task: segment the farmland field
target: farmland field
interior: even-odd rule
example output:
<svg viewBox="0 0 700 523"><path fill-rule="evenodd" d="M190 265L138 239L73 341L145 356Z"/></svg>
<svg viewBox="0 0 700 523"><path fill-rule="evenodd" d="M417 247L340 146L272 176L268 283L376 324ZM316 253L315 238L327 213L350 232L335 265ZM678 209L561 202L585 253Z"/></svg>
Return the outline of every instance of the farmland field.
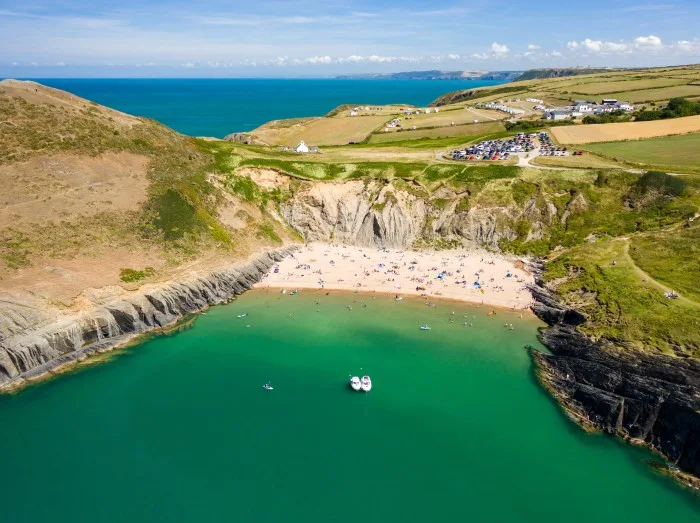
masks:
<svg viewBox="0 0 700 523"><path fill-rule="evenodd" d="M593 94L604 94L625 91L633 91L647 89L653 89L671 86L682 85L688 82L681 79L654 78L650 79L637 79L594 82L576 85L571 89L577 93L590 95Z"/></svg>
<svg viewBox="0 0 700 523"><path fill-rule="evenodd" d="M657 88L659 89L636 90L606 93L604 97L625 101L632 103L637 103L651 101L659 101L668 100L675 97L700 97L700 85L676 85L676 86Z"/></svg>
<svg viewBox="0 0 700 523"><path fill-rule="evenodd" d="M370 144L410 140L425 138L455 137L459 136L472 137L493 133L500 132L505 130L503 123L499 121L490 121L476 124L468 124L434 128L410 130L399 132L377 133L372 135L369 140Z"/></svg>
<svg viewBox="0 0 700 523"><path fill-rule="evenodd" d="M261 126L250 133L258 141L267 144L293 147L303 140L310 145L339 145L346 144L351 141L360 142L369 134L391 118L387 115L369 116L322 118L303 119L288 125L283 121L274 122Z"/></svg>
<svg viewBox="0 0 700 523"><path fill-rule="evenodd" d="M582 168L619 168L621 165L616 161L591 154L585 154L581 156L572 156L574 155L555 157L543 156L539 156L533 159L530 163L537 166L556 167L573 168L571 169Z"/></svg>
<svg viewBox="0 0 700 523"><path fill-rule="evenodd" d="M557 141L562 144L585 144L599 142L611 142L625 140L633 140L681 134L700 131L700 116L692 116L688 117L654 121L583 125L552 127L552 133Z"/></svg>
<svg viewBox="0 0 700 523"><path fill-rule="evenodd" d="M472 124L475 119L481 122L485 122L504 119L509 115L497 111L487 110L480 110L476 111L465 109L456 109L458 110L443 111L437 113L425 114L407 117L400 123L404 129L411 129L414 125L418 129L430 127L450 127L452 122L457 126L467 124Z"/></svg>
<svg viewBox="0 0 700 523"><path fill-rule="evenodd" d="M610 157L641 164L666 166L671 167L700 169L700 133L632 141L597 143L586 145L585 149Z"/></svg>

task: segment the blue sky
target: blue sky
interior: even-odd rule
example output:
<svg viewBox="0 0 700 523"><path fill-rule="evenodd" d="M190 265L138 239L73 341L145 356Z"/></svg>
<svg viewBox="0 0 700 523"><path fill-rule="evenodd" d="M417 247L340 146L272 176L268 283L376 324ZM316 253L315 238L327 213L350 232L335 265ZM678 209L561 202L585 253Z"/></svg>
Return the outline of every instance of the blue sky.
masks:
<svg viewBox="0 0 700 523"><path fill-rule="evenodd" d="M134 77L291 77L433 69L452 70L500 70L555 66L649 66L700 62L700 0L687 0L670 3L635 1L507 1L430 2L413 0L247 1L231 0L175 1L157 0L146 3L130 0L0 1L0 76L8 77Z"/></svg>

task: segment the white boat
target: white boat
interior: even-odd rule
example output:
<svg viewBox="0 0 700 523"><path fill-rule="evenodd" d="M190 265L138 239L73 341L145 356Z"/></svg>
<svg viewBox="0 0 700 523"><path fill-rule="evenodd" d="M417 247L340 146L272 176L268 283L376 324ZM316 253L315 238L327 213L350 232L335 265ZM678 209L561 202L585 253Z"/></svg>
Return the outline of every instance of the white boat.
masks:
<svg viewBox="0 0 700 523"><path fill-rule="evenodd" d="M420 330L428 331L432 329L431 328L428 324L422 326L421 325Z"/></svg>
<svg viewBox="0 0 700 523"><path fill-rule="evenodd" d="M350 380L350 385L352 389L356 391L360 391L361 389L361 382L360 380L357 376L353 376Z"/></svg>
<svg viewBox="0 0 700 523"><path fill-rule="evenodd" d="M245 313L237 315L237 318L244 318L248 316L248 313Z"/></svg>
<svg viewBox="0 0 700 523"><path fill-rule="evenodd" d="M267 390L273 390L273 388L269 383L265 383L267 384L263 385L263 388Z"/></svg>
<svg viewBox="0 0 700 523"><path fill-rule="evenodd" d="M369 376L366 375L362 377L361 382L361 387L362 391L368 392L371 390L372 386L371 380Z"/></svg>

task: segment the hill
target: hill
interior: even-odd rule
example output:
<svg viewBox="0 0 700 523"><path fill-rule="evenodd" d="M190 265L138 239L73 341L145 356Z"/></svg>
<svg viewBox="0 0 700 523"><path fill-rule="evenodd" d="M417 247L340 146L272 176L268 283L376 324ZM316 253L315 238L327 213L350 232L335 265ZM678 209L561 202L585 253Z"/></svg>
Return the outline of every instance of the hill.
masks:
<svg viewBox="0 0 700 523"><path fill-rule="evenodd" d="M542 79L556 78L574 76L586 74L591 74L607 72L621 69L605 68L545 68L541 69L534 69L526 71L512 81L520 81Z"/></svg>
<svg viewBox="0 0 700 523"><path fill-rule="evenodd" d="M415 80L500 80L506 82L512 81L521 75L523 71L450 71L430 70L428 71L415 71L392 73L363 74L338 76L337 78L342 79L352 78L357 79L361 78L366 79L392 79Z"/></svg>
<svg viewBox="0 0 700 523"><path fill-rule="evenodd" d="M113 286L125 292L142 284L170 280L185 267L203 269L216 266L223 259L242 259L263 246L277 246L296 237L268 213L225 190L226 180L216 176L216 157L199 143L152 120L134 117L32 82L0 81L0 173L3 181L0 220L0 317L12 308L11 303L31 303L30 309L40 316L50 310L75 311L92 306L83 294L86 289Z"/></svg>
<svg viewBox="0 0 700 523"><path fill-rule="evenodd" d="M694 65L635 70L606 70L602 72L590 73L580 70L583 74L550 77L546 71L540 74L548 75L542 79L537 72L531 73L538 77L534 79L521 78L517 81L504 86L486 87L448 93L435 100L432 105L440 107L462 102L476 103L514 97L524 98L529 97L541 99L546 103L553 105L569 103L575 100L599 100L604 97L639 104L655 104L662 103L676 97L684 97L692 99L700 98L700 65Z"/></svg>

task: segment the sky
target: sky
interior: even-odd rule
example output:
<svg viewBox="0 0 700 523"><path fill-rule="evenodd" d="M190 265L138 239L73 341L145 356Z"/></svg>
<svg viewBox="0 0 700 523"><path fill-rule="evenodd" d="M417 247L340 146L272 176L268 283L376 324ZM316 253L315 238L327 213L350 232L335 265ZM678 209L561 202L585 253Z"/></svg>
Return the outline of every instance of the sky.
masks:
<svg viewBox="0 0 700 523"><path fill-rule="evenodd" d="M0 77L325 77L345 74L378 73L419 70L522 70L541 67L597 66L632 67L700 63L700 0L686 0L669 3L638 1L488 1L344 0L247 0L152 0L148 2L129 0L49 0L0 0Z"/></svg>

